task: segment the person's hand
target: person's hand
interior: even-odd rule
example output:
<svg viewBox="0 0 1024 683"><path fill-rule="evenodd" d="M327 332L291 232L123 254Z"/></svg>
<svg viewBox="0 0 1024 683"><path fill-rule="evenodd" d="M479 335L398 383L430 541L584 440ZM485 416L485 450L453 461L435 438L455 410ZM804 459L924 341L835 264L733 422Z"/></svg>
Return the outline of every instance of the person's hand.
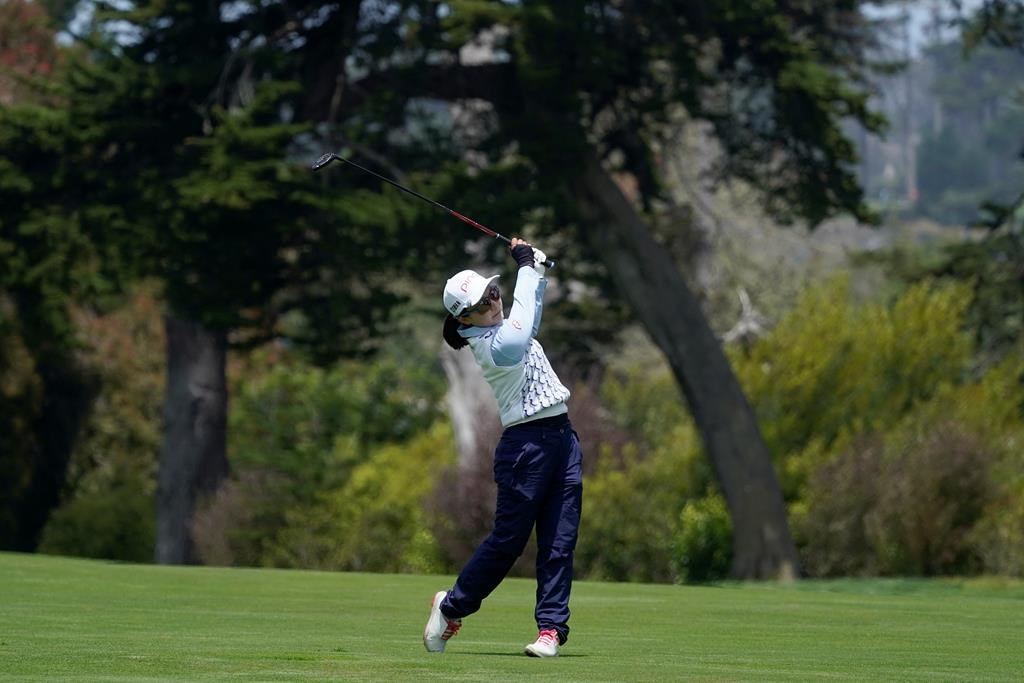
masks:
<svg viewBox="0 0 1024 683"><path fill-rule="evenodd" d="M543 277L546 269L544 265L547 261L547 257L545 253L536 247L532 248L534 260L534 269L539 275Z"/></svg>
<svg viewBox="0 0 1024 683"><path fill-rule="evenodd" d="M515 237L510 240L510 246L511 254L519 268L526 267L534 267L534 251L531 245L524 240Z"/></svg>

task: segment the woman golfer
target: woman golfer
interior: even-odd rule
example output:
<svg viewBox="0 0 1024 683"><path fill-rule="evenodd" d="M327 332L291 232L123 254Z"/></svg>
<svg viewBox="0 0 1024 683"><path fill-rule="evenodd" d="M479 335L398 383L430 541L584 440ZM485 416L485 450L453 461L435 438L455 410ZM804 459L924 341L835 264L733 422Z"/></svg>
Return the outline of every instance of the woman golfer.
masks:
<svg viewBox="0 0 1024 683"><path fill-rule="evenodd" d="M451 590L436 592L424 634L424 646L431 652L444 652L447 641L459 631L462 619L480 609L481 603L501 582L524 549L534 526L537 536L535 619L539 630L537 640L524 648L527 655L553 658L567 639L573 554L577 539L582 497L582 453L566 412L569 393L552 369L541 345L534 338L540 326L544 288L543 263L547 257L519 238L511 240L511 253L518 266L512 307L506 320L495 276L486 278L469 269L452 276L446 283L442 299L448 312L443 329L444 340L455 350L468 345L496 397L504 431L495 450L494 465L497 496L494 528L463 568Z"/></svg>

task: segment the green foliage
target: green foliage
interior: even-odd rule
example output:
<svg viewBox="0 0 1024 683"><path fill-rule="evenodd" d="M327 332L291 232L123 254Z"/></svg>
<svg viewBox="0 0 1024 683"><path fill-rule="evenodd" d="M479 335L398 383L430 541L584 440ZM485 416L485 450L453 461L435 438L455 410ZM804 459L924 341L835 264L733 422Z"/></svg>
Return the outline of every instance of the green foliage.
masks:
<svg viewBox="0 0 1024 683"><path fill-rule="evenodd" d="M691 418L686 411L677 385L662 360L634 354L613 364L600 387L601 400L619 427L633 438L618 453L602 452L597 455L598 468L585 478L583 515L575 565L580 576L609 580L642 581L702 581L720 577L718 560L731 555L731 526L723 539L716 536L718 519L713 519L714 497L707 498L713 477ZM713 547L719 540L725 545Z"/></svg>
<svg viewBox="0 0 1024 683"><path fill-rule="evenodd" d="M598 461L601 466L584 482L584 502L575 565L580 576L603 580L660 582L673 581L673 543L678 531L680 513L689 498L703 495L701 485L706 481L696 433L690 425L662 426L662 444L639 457L635 447L625 449L625 461L621 467L613 464L614 459L602 454Z"/></svg>
<svg viewBox="0 0 1024 683"><path fill-rule="evenodd" d="M995 539L1016 534L1019 475L1013 473L1024 406L1024 374L1019 350L976 380L969 375L974 349L967 323L971 289L967 284L926 282L911 286L891 302L855 304L843 280L804 295L791 314L745 355L734 354L734 363L750 397L781 472L793 522L806 569L814 575L877 574L938 574L1008 570L1019 554L994 552Z"/></svg>
<svg viewBox="0 0 1024 683"><path fill-rule="evenodd" d="M0 479L0 547L15 548L20 526L19 507L28 496L32 478L33 457L38 447L34 424L41 409L43 386L31 354L22 337L14 308L9 299L0 292L0 470L5 474Z"/></svg>
<svg viewBox="0 0 1024 683"><path fill-rule="evenodd" d="M567 158L577 165L591 143L603 154L615 150L618 165L636 177L644 203L659 195L653 142L672 127L672 114L683 108L691 119L709 122L724 157L716 169L719 177L749 181L771 214L787 219L802 215L815 224L841 208L869 218L851 169L856 153L841 131L840 122L851 117L875 132L882 128L882 119L868 108L863 76L868 29L856 6L840 2L818 3L798 11L783 6L723 0L694 7L670 2L651 2L623 7L616 3L542 2L481 12L479 3L457 3L443 22L453 27L452 36L466 36L468 27L499 23L507 29L497 47L509 56L510 71L505 80L520 96L493 98L504 125L500 134L515 139L542 174L549 173L555 183L563 180Z"/></svg>
<svg viewBox="0 0 1024 683"><path fill-rule="evenodd" d="M1024 182L1024 164L1018 156L1021 141L1019 121L1024 110L1020 95L1024 86L1024 54L985 46L966 52L963 44L957 41L931 45L924 54L936 74L932 90L937 100L941 124L927 131L917 149L920 197L917 207L921 214L938 220L960 224L975 222L979 216L979 210L985 202L1008 202L1019 196Z"/></svg>
<svg viewBox="0 0 1024 683"><path fill-rule="evenodd" d="M435 567L432 540L423 535L421 488L431 486L430 472L451 453L450 436L436 427L444 386L439 370L424 354L384 355L370 364L344 360L327 367L313 366L296 354L270 349L256 352L233 369L236 398L230 411L232 479L197 515L196 536L201 557L208 563L269 566L338 567ZM409 536L404 554L381 554L380 550L398 542L404 533ZM400 500L403 489L411 494L406 502ZM357 498L357 508L344 507Z"/></svg>
<svg viewBox="0 0 1024 683"><path fill-rule="evenodd" d="M1018 457L1015 475L1010 478L997 498L991 502L983 517L971 531L968 542L979 558L981 565L986 573L1005 576L1024 577L1024 524L1024 477L1020 474L1024 469Z"/></svg>
<svg viewBox="0 0 1024 683"><path fill-rule="evenodd" d="M153 556L155 520L153 498L144 492L152 489L152 479L127 479L110 484L100 493L78 496L53 512L45 529L38 550L45 553L149 563Z"/></svg>
<svg viewBox="0 0 1024 683"><path fill-rule="evenodd" d="M616 421L630 433L640 438L645 445L654 446L669 442L670 431L678 425L693 424L681 398L678 386L662 363L649 364L636 363L614 366L601 385L601 400L616 417Z"/></svg>
<svg viewBox="0 0 1024 683"><path fill-rule="evenodd" d="M343 486L320 494L320 504L310 511L314 521L293 517L272 551L274 564L285 566L309 566L309 558L316 558L314 566L342 570L392 572L438 573L444 570L439 547L429 530L424 510L427 497L434 491L438 472L455 461L454 441L449 424L444 419L409 441L382 446L373 453L367 461L357 466Z"/></svg>
<svg viewBox="0 0 1024 683"><path fill-rule="evenodd" d="M155 497L155 483L164 378L163 330L161 308L150 291L143 289L125 301L122 307L103 316L84 309L75 309L73 317L82 348L79 353L83 364L97 377L99 389L70 456L64 488L64 499L46 524L40 548L45 552L132 561L149 561L153 554Z"/></svg>
<svg viewBox="0 0 1024 683"><path fill-rule="evenodd" d="M725 500L719 495L711 495L704 498L688 501L681 512L673 550L673 566L679 580L688 583L697 583L724 579L728 576L732 561L733 539L733 528Z"/></svg>
<svg viewBox="0 0 1024 683"><path fill-rule="evenodd" d="M847 281L841 278L805 292L769 334L747 349L731 349L732 361L754 407L781 474L798 543L807 570L814 575L875 574L937 574L1017 571L1022 554L1002 547L999 541L1016 538L1021 527L1019 446L1024 412L1024 371L1018 346L1008 352L1003 361L978 376L971 324L972 283L952 280L918 282L889 301L855 302ZM697 500L707 489L686 500L676 539L675 572L692 581L687 562L723 562L729 539L712 504ZM620 384L609 395L623 397L616 410L639 433L657 435L657 418L647 427L642 416L664 414L668 398L656 381L647 383L649 395Z"/></svg>
<svg viewBox="0 0 1024 683"><path fill-rule="evenodd" d="M993 233L980 241L963 243L948 250L948 261L935 271L939 275L969 282L974 291L968 321L975 334L977 344L983 355L981 362L986 365L996 361L1024 338L1024 291L1019 274L1024 261L1024 231L1019 227Z"/></svg>
<svg viewBox="0 0 1024 683"><path fill-rule="evenodd" d="M807 513L796 521L806 569L812 576L861 575L913 575L970 574L982 570L999 571L999 567L986 567L970 537L995 499L995 453L973 434L954 422L939 422L917 414L886 435L866 435L815 472L808 489Z"/></svg>
<svg viewBox="0 0 1024 683"><path fill-rule="evenodd" d="M313 496L319 489L332 488L347 480L353 466L362 461L371 447L390 441L406 441L432 424L438 418L438 400L443 393L443 379L430 363L404 363L393 357L383 357L371 364L345 360L325 368L310 365L293 356L269 351L256 352L237 382L230 417L231 434L230 457L236 469L261 469L291 481L291 496L297 501Z"/></svg>
<svg viewBox="0 0 1024 683"><path fill-rule="evenodd" d="M970 49L976 49L979 44L987 43L998 47L1009 48L1024 52L1024 7L1013 0L984 0L974 13L962 27L965 45Z"/></svg>
<svg viewBox="0 0 1024 683"><path fill-rule="evenodd" d="M843 278L807 291L770 334L755 344L748 354L733 353L735 369L757 414L765 439L782 470L783 488L789 498L798 498L807 473L822 463L827 454L857 433L879 430L896 423L909 409L933 396L944 385L961 382L970 363L973 347L963 328L963 315L970 301L969 289L965 285L923 283L910 288L890 304L882 303L858 305L851 299L848 282Z"/></svg>

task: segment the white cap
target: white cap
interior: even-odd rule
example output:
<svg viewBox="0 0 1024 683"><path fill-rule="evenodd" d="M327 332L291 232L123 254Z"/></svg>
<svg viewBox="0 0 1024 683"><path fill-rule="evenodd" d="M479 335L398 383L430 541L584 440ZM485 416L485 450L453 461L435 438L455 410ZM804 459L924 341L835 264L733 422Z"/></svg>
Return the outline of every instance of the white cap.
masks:
<svg viewBox="0 0 1024 683"><path fill-rule="evenodd" d="M443 295L443 303L449 314L457 318L466 308L474 305L480 301L491 283L500 276L484 277L472 270L465 270L456 274L447 280Z"/></svg>

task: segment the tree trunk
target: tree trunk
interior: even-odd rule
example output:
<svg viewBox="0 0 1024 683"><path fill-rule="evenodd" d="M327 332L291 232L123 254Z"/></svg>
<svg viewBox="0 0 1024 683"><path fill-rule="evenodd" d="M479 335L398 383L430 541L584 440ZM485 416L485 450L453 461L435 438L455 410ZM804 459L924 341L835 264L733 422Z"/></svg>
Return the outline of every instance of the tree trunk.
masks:
<svg viewBox="0 0 1024 683"><path fill-rule="evenodd" d="M692 413L731 513L734 529L734 558L731 572L735 578L795 578L799 572L798 556L788 526L783 499L770 454L759 431L755 415L697 301L664 248L653 239L647 225L597 160L591 157L576 188L586 223L582 230L608 268L617 286L659 348L666 356Z"/></svg>
<svg viewBox="0 0 1024 683"><path fill-rule="evenodd" d="M442 344L441 363L448 382L447 400L458 452L458 470L463 471L475 471L480 469L480 460L488 464L494 445L491 441L496 430L500 432L500 420L495 399L487 383L477 365L471 351L467 347L458 352Z"/></svg>
<svg viewBox="0 0 1024 683"><path fill-rule="evenodd" d="M194 562L192 524L196 503L202 496L212 494L227 475L226 438L227 393L226 382L226 333L209 329L197 322L168 316L165 320L167 344L168 373L164 413L164 439L159 461L155 562L162 564L185 564Z"/></svg>

